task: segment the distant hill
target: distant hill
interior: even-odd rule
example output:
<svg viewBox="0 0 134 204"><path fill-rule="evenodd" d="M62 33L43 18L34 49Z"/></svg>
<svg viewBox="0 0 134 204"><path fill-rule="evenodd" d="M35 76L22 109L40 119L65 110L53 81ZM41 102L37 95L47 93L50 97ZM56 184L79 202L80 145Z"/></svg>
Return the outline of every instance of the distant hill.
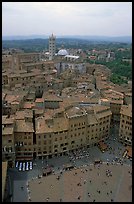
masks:
<svg viewBox="0 0 134 204"><path fill-rule="evenodd" d="M105 42L103 41L112 42L119 42L128 43L132 43L132 37L130 36L118 36L114 37L104 36L86 36L74 35L72 36L64 36L64 38L67 38L80 39L92 41L101 41ZM61 35L60 37L62 37Z"/></svg>
<svg viewBox="0 0 134 204"><path fill-rule="evenodd" d="M56 36L56 38L61 38L76 39L80 39L92 41L98 41L102 42L100 41L111 42L117 42L128 43L132 43L132 37L130 36L118 36L114 37L104 36L91 36L69 35L65 35L63 36ZM31 35L27 36L2 36L2 40L21 40L36 39L47 39L50 37L47 35Z"/></svg>

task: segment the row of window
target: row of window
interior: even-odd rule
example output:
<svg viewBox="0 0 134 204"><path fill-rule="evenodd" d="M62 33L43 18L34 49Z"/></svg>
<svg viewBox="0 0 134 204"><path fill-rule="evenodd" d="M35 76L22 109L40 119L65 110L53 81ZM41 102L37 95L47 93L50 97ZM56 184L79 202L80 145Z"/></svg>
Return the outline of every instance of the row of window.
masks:
<svg viewBox="0 0 134 204"><path fill-rule="evenodd" d="M67 130L64 131L56 132L53 133L56 134L65 133L69 131Z"/></svg>
<svg viewBox="0 0 134 204"><path fill-rule="evenodd" d="M18 151L32 151L32 149L31 148L27 149L29 148L25 149L27 148L23 149L18 148Z"/></svg>
<svg viewBox="0 0 134 204"><path fill-rule="evenodd" d="M76 134L69 136L72 138L74 136L80 135L84 135L84 132Z"/></svg>
<svg viewBox="0 0 134 204"><path fill-rule="evenodd" d="M31 155L32 157L32 153L28 152L24 152L24 153L19 152L18 151L17 156L22 155Z"/></svg>
<svg viewBox="0 0 134 204"><path fill-rule="evenodd" d="M132 132L129 132L125 131L125 132L122 130L120 130L120 133L126 133L123 135L128 135L132 136Z"/></svg>
<svg viewBox="0 0 134 204"><path fill-rule="evenodd" d="M132 127L121 125L121 127L129 130L132 131ZM121 129L121 131L122 131L122 130Z"/></svg>
<svg viewBox="0 0 134 204"><path fill-rule="evenodd" d="M30 136L24 136L24 139L32 139L32 137Z"/></svg>
<svg viewBox="0 0 134 204"><path fill-rule="evenodd" d="M98 135L97 133L95 138L99 138L99 136L103 136L101 134ZM94 137L93 133L92 135L88 135L87 138ZM108 133L108 131L107 129L104 133L104 134L103 133L102 131L102 133L103 135L106 133Z"/></svg>
<svg viewBox="0 0 134 204"><path fill-rule="evenodd" d="M108 125L105 127L103 127L99 129L95 128L97 129L93 129L91 130L86 132L88 133L96 131L102 131L108 128L109 126ZM84 134L84 132L80 133L78 133L78 135ZM77 136L77 134L73 134L75 135L73 136ZM72 138L72 135L71 136Z"/></svg>
<svg viewBox="0 0 134 204"><path fill-rule="evenodd" d="M38 139L41 139L42 136L38 135ZM48 138L47 137L47 135L44 135L44 139ZM49 138L51 138L51 135L49 135Z"/></svg>
<svg viewBox="0 0 134 204"><path fill-rule="evenodd" d="M74 129L70 129L70 131L78 131L76 130L87 128L85 126L83 127L76 128Z"/></svg>
<svg viewBox="0 0 134 204"><path fill-rule="evenodd" d="M76 134L76 133L73 135L70 135L71 139L74 135L75 137L77 136L84 135L84 132L83 132ZM99 131L107 130L105 131L108 132L108 124L107 126L99 129ZM98 129L90 131L87 131L88 134L92 132L93 134L94 131L98 131ZM58 139L61 140L67 139L67 136L63 137L65 138L61 137ZM41 141L38 141L39 146L41 143ZM55 141L58 141L57 137L56 139L55 137ZM48 141L44 141L44 144L48 143L46 142ZM51 144L51 140L49 140L50 145ZM39 136L39 138L40 138L40 137Z"/></svg>
<svg viewBox="0 0 134 204"><path fill-rule="evenodd" d="M45 144L49 143L50 144L53 142L50 140L46 141L48 140L45 140L44 143ZM41 145L41 141L38 141L38 145Z"/></svg>
<svg viewBox="0 0 134 204"><path fill-rule="evenodd" d="M98 126L99 128L99 126L109 122L109 118L108 120L104 120L104 121L99 123L95 125L96 124L89 125L87 126L91 128L92 127ZM107 126L108 126L108 125L107 124Z"/></svg>
<svg viewBox="0 0 134 204"><path fill-rule="evenodd" d="M38 151L41 151L42 148L41 147L40 145L38 148ZM50 151L52 147L51 146L47 146L47 147ZM46 145L43 149L46 150Z"/></svg>
<svg viewBox="0 0 134 204"><path fill-rule="evenodd" d="M99 129L98 128L90 130L91 131L87 131L87 133L93 132L96 131L101 131L106 129L110 126L107 125L106 127L103 127Z"/></svg>
<svg viewBox="0 0 134 204"><path fill-rule="evenodd" d="M132 138L127 137L121 134L120 135L120 139L123 139L128 140L132 142Z"/></svg>
<svg viewBox="0 0 134 204"><path fill-rule="evenodd" d="M125 120L122 120L122 123L126 123L127 124L132 125L132 123Z"/></svg>
<svg viewBox="0 0 134 204"><path fill-rule="evenodd" d="M124 115L121 115L122 118L127 118L128 120L132 120L132 117Z"/></svg>
<svg viewBox="0 0 134 204"><path fill-rule="evenodd" d="M2 150L2 152L12 152L13 151L12 147L3 147Z"/></svg>
<svg viewBox="0 0 134 204"><path fill-rule="evenodd" d="M22 78L15 78L17 77L11 78L11 81L15 81L18 80L16 81L20 80L24 80L22 81L32 79L35 77L33 75L32 77L28 77L24 78L26 77Z"/></svg>
<svg viewBox="0 0 134 204"><path fill-rule="evenodd" d="M94 137L93 136L92 134L91 137L92 135L91 140L98 139L98 135ZM68 145L68 143L62 144L64 143L60 144L60 147L67 145ZM58 144L56 144L55 143L54 148L58 148ZM75 143L75 141L71 141L71 144ZM46 150L46 146L42 149ZM81 143L83 140L84 139L80 139ZM51 149L51 146L49 146L49 149ZM39 151L41 148L42 147L39 147ZM108 133L108 130L105 131ZM88 134L88 138L89 140L89 136ZM40 143L39 144L40 146ZM46 144L46 143L45 142L45 144Z"/></svg>
<svg viewBox="0 0 134 204"><path fill-rule="evenodd" d="M54 153L58 153L58 150L56 149L55 148ZM67 150L67 148L65 147L63 147L63 151Z"/></svg>
<svg viewBox="0 0 134 204"><path fill-rule="evenodd" d="M62 144L64 143L60 144L60 148L61 147L68 145L68 143ZM54 144L54 148L58 148L58 147L57 143L55 146Z"/></svg>
<svg viewBox="0 0 134 204"><path fill-rule="evenodd" d="M126 120L126 124L131 125L132 125L132 123L127 121Z"/></svg>
<svg viewBox="0 0 134 204"><path fill-rule="evenodd" d="M82 123L74 124L71 125L71 127L75 127L83 125L85 125L85 122Z"/></svg>
<svg viewBox="0 0 134 204"><path fill-rule="evenodd" d="M50 151L46 152L48 151L43 151L43 154L51 154L52 153L51 149ZM38 151L38 154L42 154L42 152L40 151Z"/></svg>
<svg viewBox="0 0 134 204"><path fill-rule="evenodd" d="M109 118L109 114L108 116L100 118L99 120L101 121ZM108 121L109 121L109 120L108 119Z"/></svg>
<svg viewBox="0 0 134 204"><path fill-rule="evenodd" d="M48 151L43 151L43 154L51 154L52 153L51 150L51 146L50 146ZM32 153L25 152L25 153L18 152L18 155L24 154L25 155L32 155ZM72 148L76 147L74 146L75 142L75 141L71 141L72 147ZM38 154L42 154L41 150L41 146L39 149L38 147ZM60 145L61 147L68 144L69 143L64 143L66 144L62 144ZM91 140L97 139L97 137L93 138L92 136ZM83 144L81 143L80 145L76 145L78 148L78 146L82 146ZM67 149L66 147L63 147L63 151ZM59 152L57 151L59 150L55 149L55 153ZM56 145L53 147L57 148L59 146ZM44 150L46 150L46 147L44 147ZM25 151L28 151L26 148ZM81 141L82 143L82 138ZM29 151L31 150L30 148Z"/></svg>

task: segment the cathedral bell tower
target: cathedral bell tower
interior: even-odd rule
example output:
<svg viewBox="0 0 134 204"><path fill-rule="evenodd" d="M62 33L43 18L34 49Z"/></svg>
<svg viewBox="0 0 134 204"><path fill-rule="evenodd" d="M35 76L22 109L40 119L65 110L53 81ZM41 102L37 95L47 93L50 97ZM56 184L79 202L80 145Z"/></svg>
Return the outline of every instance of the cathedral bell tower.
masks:
<svg viewBox="0 0 134 204"><path fill-rule="evenodd" d="M56 47L56 43L55 42L56 38L53 34L52 32L52 34L49 38L49 60L53 60L55 55Z"/></svg>

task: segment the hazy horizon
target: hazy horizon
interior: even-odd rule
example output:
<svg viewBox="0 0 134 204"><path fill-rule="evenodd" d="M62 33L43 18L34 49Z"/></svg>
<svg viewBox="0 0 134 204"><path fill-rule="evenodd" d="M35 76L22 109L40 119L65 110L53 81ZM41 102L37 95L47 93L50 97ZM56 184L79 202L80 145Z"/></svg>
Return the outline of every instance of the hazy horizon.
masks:
<svg viewBox="0 0 134 204"><path fill-rule="evenodd" d="M83 36L87 37L85 36L94 37L114 37L112 38L117 37L132 37L132 35L119 35L115 36L105 35L81 35L75 34L77 35L71 34L73 35L68 34L62 35L56 35L56 33L53 35L57 36L61 36L62 37L67 36L71 37L72 36ZM27 35L29 34L21 35L4 35L1 37L11 37L12 36L16 37L17 36L18 37L22 36L26 37L29 36L50 36L52 33L48 34L49 35L45 34L35 34Z"/></svg>
<svg viewBox="0 0 134 204"><path fill-rule="evenodd" d="M57 36L73 35L86 36L104 36L109 37L128 36L132 36L132 2L2 2L2 36L18 36L41 35L51 35L52 32Z"/></svg>

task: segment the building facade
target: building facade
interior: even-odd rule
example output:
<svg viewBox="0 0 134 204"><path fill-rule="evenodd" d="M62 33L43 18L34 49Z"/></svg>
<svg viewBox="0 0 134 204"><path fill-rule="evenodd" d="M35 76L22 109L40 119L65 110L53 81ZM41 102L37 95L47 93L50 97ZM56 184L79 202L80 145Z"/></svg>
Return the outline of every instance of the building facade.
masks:
<svg viewBox="0 0 134 204"><path fill-rule="evenodd" d="M14 139L14 131L15 123L14 119L10 118L9 118L6 116L2 116L2 161L8 161L11 166L14 164L15 158L15 147L14 142L15 144Z"/></svg>
<svg viewBox="0 0 134 204"><path fill-rule="evenodd" d="M120 122L119 137L119 141L126 145L131 146L132 144L132 105L123 105L121 108L120 114L121 114L120 118Z"/></svg>
<svg viewBox="0 0 134 204"><path fill-rule="evenodd" d="M65 154L76 149L82 148L88 146L97 145L101 141L109 137L110 126L111 116L112 114L109 107L103 106L94 106L86 108L74 106L68 108L64 111L62 110L54 115L45 117L45 115L36 119L35 125L36 129L36 157L50 157Z"/></svg>
<svg viewBox="0 0 134 204"><path fill-rule="evenodd" d="M18 160L22 159L25 160L32 159L33 157L33 152L34 134L33 117L33 111L27 110L28 111L24 111L24 114L22 111L18 112L19 114L20 115L16 116L16 120L14 134L15 145L16 155L16 159Z"/></svg>

